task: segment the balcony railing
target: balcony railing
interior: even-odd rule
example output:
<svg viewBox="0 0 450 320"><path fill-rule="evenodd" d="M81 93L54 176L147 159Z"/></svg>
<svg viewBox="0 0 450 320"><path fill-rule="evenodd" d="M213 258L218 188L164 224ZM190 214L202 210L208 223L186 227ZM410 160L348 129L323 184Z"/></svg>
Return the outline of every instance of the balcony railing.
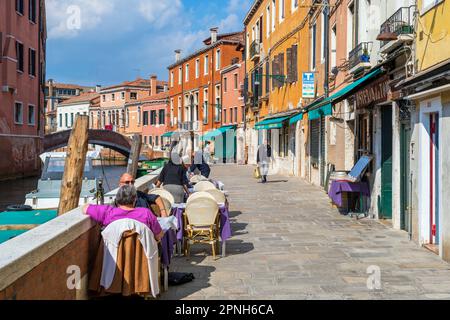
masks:
<svg viewBox="0 0 450 320"><path fill-rule="evenodd" d="M253 60L257 58L259 58L260 53L261 45L259 41L260 40L256 40L252 42L250 46L250 59Z"/></svg>
<svg viewBox="0 0 450 320"><path fill-rule="evenodd" d="M402 7L398 10L382 24L380 29L382 33L390 32L395 34L399 36L403 34L414 34L414 17L416 9L416 6L412 6L408 7ZM390 42L389 41L381 41L381 47L383 47Z"/></svg>
<svg viewBox="0 0 450 320"><path fill-rule="evenodd" d="M370 63L370 56L372 48L372 42L362 42L349 53L349 70L353 69L357 66L362 63Z"/></svg>

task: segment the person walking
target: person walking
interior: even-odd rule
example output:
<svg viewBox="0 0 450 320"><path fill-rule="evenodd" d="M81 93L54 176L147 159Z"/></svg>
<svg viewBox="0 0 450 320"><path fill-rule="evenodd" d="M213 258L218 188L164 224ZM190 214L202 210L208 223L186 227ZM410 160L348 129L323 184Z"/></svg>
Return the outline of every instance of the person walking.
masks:
<svg viewBox="0 0 450 320"><path fill-rule="evenodd" d="M272 155L271 146L266 141L258 147L257 158L257 163L260 170L261 178L261 182L263 183L267 183L267 177L269 169L270 160Z"/></svg>

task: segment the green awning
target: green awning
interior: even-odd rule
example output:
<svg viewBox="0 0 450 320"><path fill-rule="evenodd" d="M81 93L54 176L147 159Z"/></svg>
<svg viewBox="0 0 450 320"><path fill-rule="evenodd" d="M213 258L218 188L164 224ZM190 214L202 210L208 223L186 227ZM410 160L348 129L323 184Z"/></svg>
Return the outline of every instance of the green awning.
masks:
<svg viewBox="0 0 450 320"><path fill-rule="evenodd" d="M303 112L300 113L290 118L289 123L291 125L292 125L298 122L299 121L303 120Z"/></svg>
<svg viewBox="0 0 450 320"><path fill-rule="evenodd" d="M308 113L309 119L313 120L319 118L323 115L323 116L332 115L332 105L333 105L343 100L357 88L373 78L383 73L383 69L378 68L365 76L354 82L338 92L331 96L319 102L312 105L308 108Z"/></svg>
<svg viewBox="0 0 450 320"><path fill-rule="evenodd" d="M210 141L216 138L216 137L226 133L227 131L236 129L236 125L233 125L229 126L224 126L217 129L211 131L202 136L201 139L203 141Z"/></svg>
<svg viewBox="0 0 450 320"><path fill-rule="evenodd" d="M258 130L277 129L282 128L283 126L284 121L288 120L291 117L287 116L285 116L283 117L273 118L264 120L260 122L259 122L255 125L255 129Z"/></svg>
<svg viewBox="0 0 450 320"><path fill-rule="evenodd" d="M308 116L309 120L313 120L321 118L321 116L327 116L332 115L333 110L332 109L332 105L333 104L329 103L325 105L320 107L317 109L312 110L308 112Z"/></svg>
<svg viewBox="0 0 450 320"><path fill-rule="evenodd" d="M161 137L165 137L170 138L173 136L174 132L168 132L164 133Z"/></svg>

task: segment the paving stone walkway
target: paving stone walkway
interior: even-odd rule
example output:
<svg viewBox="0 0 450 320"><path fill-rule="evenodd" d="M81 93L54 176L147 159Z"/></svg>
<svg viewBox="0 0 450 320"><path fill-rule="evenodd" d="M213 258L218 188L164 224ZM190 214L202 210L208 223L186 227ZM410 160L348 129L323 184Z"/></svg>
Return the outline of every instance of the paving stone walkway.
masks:
<svg viewBox="0 0 450 320"><path fill-rule="evenodd" d="M442 261L439 257L409 241L407 233L395 230L376 221L366 219L356 220L340 215L336 209L331 208L327 195L318 188L310 185L298 178L270 177L270 183L264 185L252 178L253 167L225 165L213 167L212 177L223 181L229 194L233 236L228 243L226 257L213 260L210 247L201 245L193 246L191 260L184 257L174 257L170 271L193 272L196 278L193 282L177 287L170 287L163 299L329 299L450 299L450 264ZM370 276L367 272L379 268L381 274L381 289L369 290L367 283ZM377 285L376 279L372 284Z"/></svg>

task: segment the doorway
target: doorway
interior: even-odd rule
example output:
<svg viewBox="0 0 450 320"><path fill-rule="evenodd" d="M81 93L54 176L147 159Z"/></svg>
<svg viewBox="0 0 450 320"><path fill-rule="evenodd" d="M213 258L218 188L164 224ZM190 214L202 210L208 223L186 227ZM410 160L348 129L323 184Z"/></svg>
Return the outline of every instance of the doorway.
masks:
<svg viewBox="0 0 450 320"><path fill-rule="evenodd" d="M411 188L410 165L410 157L409 159L410 152L411 130L411 126L409 122L405 122L400 124L400 225L401 229L411 233L412 229L412 222L410 218L410 206Z"/></svg>
<svg viewBox="0 0 450 320"><path fill-rule="evenodd" d="M385 106L381 108L381 122L382 120L381 145L381 199L379 209L379 217L382 219L392 219L392 176L393 160L392 156L393 152L393 145L392 110L392 106Z"/></svg>

